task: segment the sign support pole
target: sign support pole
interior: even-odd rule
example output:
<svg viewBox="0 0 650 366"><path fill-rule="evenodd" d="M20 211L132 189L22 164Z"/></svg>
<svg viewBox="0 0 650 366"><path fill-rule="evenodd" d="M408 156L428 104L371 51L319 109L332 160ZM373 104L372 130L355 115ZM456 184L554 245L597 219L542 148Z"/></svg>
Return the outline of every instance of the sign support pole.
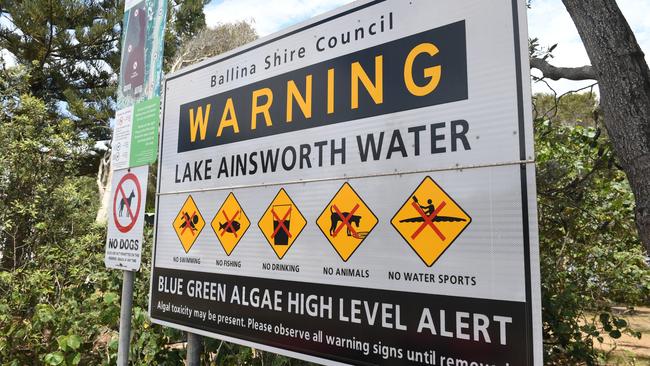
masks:
<svg viewBox="0 0 650 366"><path fill-rule="evenodd" d="M119 336L118 354L117 365L120 366L127 366L129 359L131 325L131 320L133 297L134 272L129 270L123 270L123 283L121 301Z"/></svg>
<svg viewBox="0 0 650 366"><path fill-rule="evenodd" d="M200 358L202 350L202 336L193 333L187 332L187 355L186 366L200 366Z"/></svg>

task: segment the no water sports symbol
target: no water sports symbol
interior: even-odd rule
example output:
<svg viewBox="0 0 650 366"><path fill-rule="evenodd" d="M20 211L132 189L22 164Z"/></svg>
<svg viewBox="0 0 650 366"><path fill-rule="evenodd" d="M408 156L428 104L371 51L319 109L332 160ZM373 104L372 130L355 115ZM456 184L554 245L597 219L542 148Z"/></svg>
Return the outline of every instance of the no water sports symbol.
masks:
<svg viewBox="0 0 650 366"><path fill-rule="evenodd" d="M352 187L346 181L325 208L316 221L317 225L343 261L347 261L357 249L377 224L379 220Z"/></svg>
<svg viewBox="0 0 650 366"><path fill-rule="evenodd" d="M133 173L129 171L118 183L114 192L113 207L113 218L115 226L121 233L127 233L136 225L142 205L142 188L137 176Z"/></svg>
<svg viewBox="0 0 650 366"><path fill-rule="evenodd" d="M306 225L306 220L295 204L284 189L282 188L271 202L259 221L258 225L264 236L279 259L282 259L293 244Z"/></svg>
<svg viewBox="0 0 650 366"><path fill-rule="evenodd" d="M427 176L405 202L392 219L391 223L404 239L424 262L428 266L432 266L460 235L471 222L471 218L434 180Z"/></svg>
<svg viewBox="0 0 650 366"><path fill-rule="evenodd" d="M211 226L215 233L221 245L228 256L230 256L236 246L242 238L250 226L250 221L239 203L233 193L230 193L211 222Z"/></svg>
<svg viewBox="0 0 650 366"><path fill-rule="evenodd" d="M175 231L186 253L188 253L205 225L205 221L191 195L186 200L172 224Z"/></svg>

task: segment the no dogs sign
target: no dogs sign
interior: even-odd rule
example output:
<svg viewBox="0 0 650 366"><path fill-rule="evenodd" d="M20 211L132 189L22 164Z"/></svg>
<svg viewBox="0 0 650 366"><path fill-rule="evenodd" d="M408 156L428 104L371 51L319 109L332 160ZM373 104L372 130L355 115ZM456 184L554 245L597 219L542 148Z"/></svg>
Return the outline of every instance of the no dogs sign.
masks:
<svg viewBox="0 0 650 366"><path fill-rule="evenodd" d="M148 165L136 168L114 171L112 183L111 209L109 213L105 258L106 267L110 268L128 270L139 270L143 235L143 228L148 172Z"/></svg>

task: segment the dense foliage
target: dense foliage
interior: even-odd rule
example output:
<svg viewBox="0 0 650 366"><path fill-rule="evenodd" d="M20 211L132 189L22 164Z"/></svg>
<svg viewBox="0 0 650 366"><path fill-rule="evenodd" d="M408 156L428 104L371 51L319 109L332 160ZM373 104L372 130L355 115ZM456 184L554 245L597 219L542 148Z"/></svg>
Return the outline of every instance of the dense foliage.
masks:
<svg viewBox="0 0 650 366"><path fill-rule="evenodd" d="M71 174L79 169L79 157L88 151L88 145L77 133L71 120L49 114L45 101L30 94L28 82L30 75L23 67L16 67L0 74L0 106L0 200L0 247L2 255L0 269L14 270L29 262L38 252L42 243L49 240L60 241L79 232L75 221L80 218L75 213L75 204L88 205L87 201L69 201L68 194L78 182L70 178ZM67 222L50 220L57 215L70 216Z"/></svg>
<svg viewBox="0 0 650 366"><path fill-rule="evenodd" d="M119 52L116 46L119 41L123 2L116 0L90 1L77 1L73 0L53 1L34 0L28 1L0 0L0 46L31 74L26 80L28 89L31 95L43 101L51 115L66 115L74 121L75 128L95 139L110 139L109 120L113 113L112 100L115 91L113 72L119 69ZM66 105L65 114L60 108Z"/></svg>
<svg viewBox="0 0 650 366"><path fill-rule="evenodd" d="M622 331L637 335L624 319L612 311L612 305L631 306L648 303L650 292L650 270L645 261L643 250L636 233L633 214L634 200L624 173L618 168L609 141L600 124L593 93L564 96L559 101L551 95L537 95L535 101L536 118L535 128L538 176L538 193L545 355L545 363L555 365L578 364L596 365L602 356L594 347L595 342L603 342L605 337L620 338Z"/></svg>

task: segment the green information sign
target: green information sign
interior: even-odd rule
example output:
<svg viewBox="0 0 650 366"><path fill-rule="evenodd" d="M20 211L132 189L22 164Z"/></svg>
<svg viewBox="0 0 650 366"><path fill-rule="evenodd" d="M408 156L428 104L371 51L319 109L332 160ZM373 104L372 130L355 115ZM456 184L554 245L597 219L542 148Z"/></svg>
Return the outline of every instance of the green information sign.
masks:
<svg viewBox="0 0 650 366"><path fill-rule="evenodd" d="M117 109L112 142L112 169L117 170L151 164L156 161L157 156L160 103L160 81L162 77L162 67L167 6L167 0L126 0L123 21L121 63L116 102Z"/></svg>
<svg viewBox="0 0 650 366"><path fill-rule="evenodd" d="M130 148L130 153L129 166L138 166L151 164L156 161L158 144L158 130L160 119L159 109L160 107L160 97L152 97L154 98L135 104L133 112L133 121Z"/></svg>

